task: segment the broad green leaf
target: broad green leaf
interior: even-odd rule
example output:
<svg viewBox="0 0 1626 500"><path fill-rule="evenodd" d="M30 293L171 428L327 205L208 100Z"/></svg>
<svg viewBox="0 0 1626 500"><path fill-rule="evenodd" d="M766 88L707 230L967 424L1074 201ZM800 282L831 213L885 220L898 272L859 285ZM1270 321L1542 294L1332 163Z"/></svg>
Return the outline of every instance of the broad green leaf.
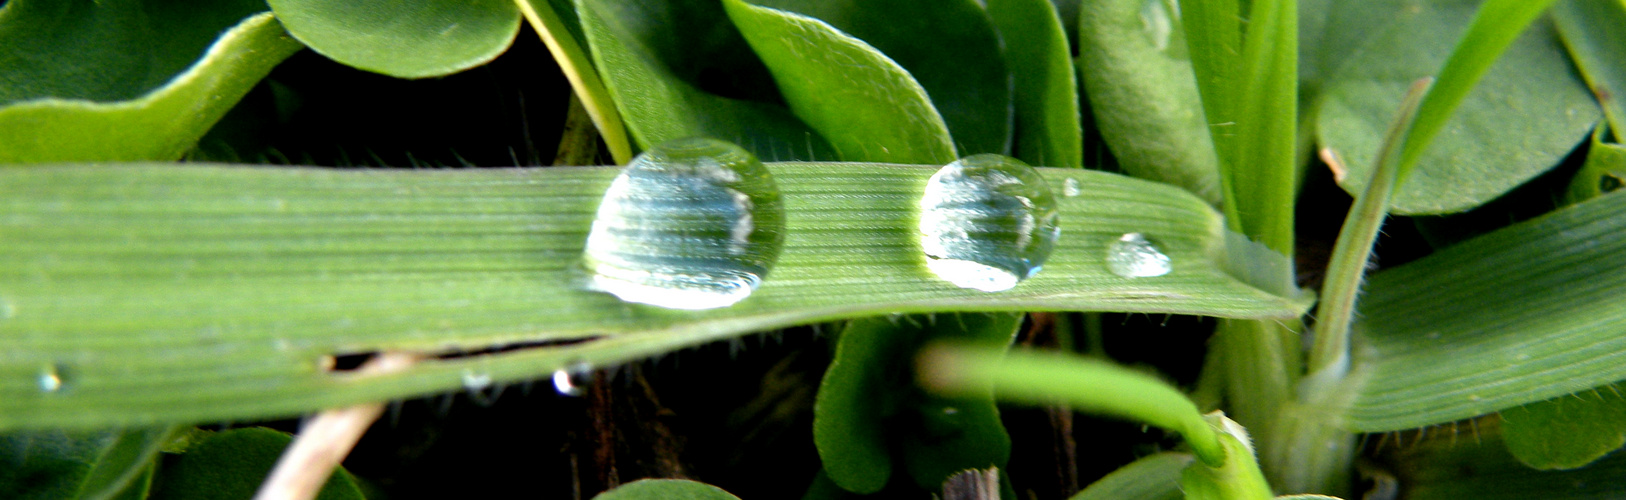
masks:
<svg viewBox="0 0 1626 500"><path fill-rule="evenodd" d="M522 15L514 0L429 0L404 4L388 0L267 0L271 8L293 36L319 53L348 66L402 78L422 78L448 75L489 62L507 49L518 32Z"/></svg>
<svg viewBox="0 0 1626 500"><path fill-rule="evenodd" d="M1218 162L1190 60L1178 8L1173 1L1113 0L1082 4L1079 65L1097 126L1125 172L1138 177L1157 180L1181 186L1218 205L1221 198Z"/></svg>
<svg viewBox="0 0 1626 500"><path fill-rule="evenodd" d="M737 500L739 498L717 487L693 481L676 479L643 479L616 488L593 497L596 500Z"/></svg>
<svg viewBox="0 0 1626 500"><path fill-rule="evenodd" d="M1068 39L1055 6L1048 0L994 0L987 3L988 16L995 22L1005 43L1005 58L1014 79L1016 157L1034 165L1077 168L1083 166L1082 137L1078 87Z"/></svg>
<svg viewBox="0 0 1626 500"><path fill-rule="evenodd" d="M235 3L211 4L209 8L165 4L152 6L132 1L106 3L13 0L0 9L0 107L0 163L38 163L56 161L122 161L179 159L257 82L279 62L303 47L287 35L270 13L253 14L265 7Z"/></svg>
<svg viewBox="0 0 1626 500"><path fill-rule="evenodd" d="M286 447L292 443L293 438L285 433L260 427L231 430L215 434L191 448L176 460L166 462L158 473L157 483L152 495L152 500L199 500L229 498L251 498L272 469ZM360 500L364 497L354 479L342 467L334 471L317 495L317 500Z"/></svg>
<svg viewBox="0 0 1626 500"><path fill-rule="evenodd" d="M861 161L946 164L956 158L954 146L944 121L921 86L909 72L865 42L843 32L822 21L793 12L753 5L740 0L723 0L723 5L739 30L770 69L792 112L828 139L842 160Z"/></svg>
<svg viewBox="0 0 1626 500"><path fill-rule="evenodd" d="M1356 431L1379 432L1444 423L1581 391L1626 378L1626 365L1617 360L1626 349L1626 305L1619 300L1619 290L1626 286L1626 274L1617 269L1626 259L1626 220L1618 216L1626 207L1626 196L1606 195L1454 245L1422 259L1371 276L1359 308L1355 376L1365 379L1349 412L1348 427Z"/></svg>
<svg viewBox="0 0 1626 500"><path fill-rule="evenodd" d="M1105 476L1070 498L1070 500L1110 500L1129 499L1160 500L1179 500L1183 498L1179 483L1182 471L1196 459L1188 453L1162 452L1141 458Z"/></svg>
<svg viewBox="0 0 1626 500"><path fill-rule="evenodd" d="M1386 468L1394 473L1404 491L1404 498L1420 500L1522 500L1536 498L1558 500L1599 500L1620 498L1622 489L1621 477L1626 477L1626 454L1614 453L1586 467L1564 471L1540 471L1521 463L1509 454L1494 419L1479 419L1472 422L1431 430L1427 438L1415 443L1409 440L1396 450Z"/></svg>
<svg viewBox="0 0 1626 500"><path fill-rule="evenodd" d="M1022 317L1016 314L942 314L938 315L904 315L850 321L841 334L834 357L820 385L814 415L814 437L828 478L849 491L870 494L881 490L891 479L894 460L901 464L919 486L933 491L954 473L968 469L1004 466L1009 457L1010 439L1003 429L991 393L985 389L981 394L954 398L924 394L915 387L912 374L913 357L924 343L934 339L958 339L994 349L1008 346Z"/></svg>
<svg viewBox="0 0 1626 500"><path fill-rule="evenodd" d="M576 0L577 10L595 65L637 145L646 148L665 141L693 137L710 137L735 142L766 160L829 160L837 157L826 140L783 107L770 77L716 3L691 0ZM709 78L715 88L703 88L700 81Z"/></svg>
<svg viewBox="0 0 1626 500"><path fill-rule="evenodd" d="M515 0L525 18L542 39L574 90L585 110L592 120L617 164L626 164L632 157L631 147L623 121L598 73L594 68L586 48L587 42L573 3L567 0Z"/></svg>
<svg viewBox="0 0 1626 500"><path fill-rule="evenodd" d="M1569 203L1581 202L1616 190L1626 183L1626 146L1606 141L1608 127L1600 127L1594 131L1586 159L1582 167L1574 176L1565 194L1565 201Z"/></svg>
<svg viewBox="0 0 1626 500"><path fill-rule="evenodd" d="M0 171L0 290L0 427L87 427L268 417L454 389L468 376L500 383L535 378L575 363L612 364L750 332L818 321L900 312L1074 310L1157 312L1248 318L1293 318L1305 311L1305 301L1274 296L1233 279L1217 263L1224 239L1221 219L1205 202L1177 188L1112 174L1066 169L1040 169L1050 185L1075 185L1080 195L1057 198L1063 231L1043 271L1008 292L987 293L955 287L929 272L916 240L918 196L936 166L828 163L770 163L787 211L787 238L777 264L752 297L730 308L690 313L635 305L579 288L578 260L603 191L619 171L613 168L421 170L341 170L156 164L66 165ZM545 343L496 355L427 361L397 375L357 378L323 369L331 355L394 349L440 354L473 351L516 342ZM1171 259L1173 271L1163 277L1127 279L1111 274L1104 263L1109 244L1128 232L1143 232ZM61 380L56 390L42 390L41 377Z"/></svg>
<svg viewBox="0 0 1626 500"><path fill-rule="evenodd" d="M1217 468L1228 463L1227 453L1216 433L1190 400L1176 388L1154 376L1095 359L1054 352L1012 351L946 342L925 348L916 361L917 377L928 390L944 394L974 394L992 383L996 397L1002 400L1034 404L1064 404L1080 410L1100 413L1154 425L1180 434L1204 463Z"/></svg>
<svg viewBox="0 0 1626 500"><path fill-rule="evenodd" d="M56 499L60 498L99 499L113 498L142 475L161 446L172 433L169 427L121 431L31 431L0 435L0 450L5 458L4 467L0 467L0 496L12 499Z"/></svg>
<svg viewBox="0 0 1626 500"><path fill-rule="evenodd" d="M816 19L867 44L904 69L929 94L931 103L945 122L960 156L982 153L1010 154L1013 111L1011 76L1001 50L1001 40L981 2L973 0L753 0L755 5L791 12ZM850 65L864 60L841 61ZM856 82L841 82L844 87ZM1043 31L1035 26L1026 29Z"/></svg>
<svg viewBox="0 0 1626 500"><path fill-rule="evenodd" d="M1584 466L1626 445L1626 399L1620 392L1621 383L1592 390L1507 409L1501 412L1503 436L1509 452L1521 462L1538 469L1572 469Z"/></svg>
<svg viewBox="0 0 1626 500"><path fill-rule="evenodd" d="M1564 0L1555 3L1551 11L1554 24L1573 60L1598 101L1612 128L1617 131L1626 130L1626 104L1617 93L1626 92L1626 32L1620 29L1626 22L1626 5L1617 0Z"/></svg>
<svg viewBox="0 0 1626 500"><path fill-rule="evenodd" d="M1513 33L1526 24L1489 15L1476 39L1465 44L1457 64L1440 75L1441 82L1424 104L1402 161L1401 184L1393 200L1394 213L1425 214L1456 212L1477 206L1555 166L1601 117L1598 107L1572 68L1548 23L1536 23L1497 59L1495 37ZM1343 159L1348 172L1339 183L1347 192L1360 193L1370 173L1383 131L1410 81L1439 72L1481 3L1473 0L1395 0L1383 3L1345 2L1337 8L1368 11L1351 17L1366 21L1363 39L1327 36L1322 44L1345 43L1345 62L1335 70L1326 69L1316 126L1320 144ZM1476 87L1472 78L1450 77L1447 73L1469 76L1488 64L1489 70ZM1495 0L1484 5L1511 5L1517 11L1536 4Z"/></svg>

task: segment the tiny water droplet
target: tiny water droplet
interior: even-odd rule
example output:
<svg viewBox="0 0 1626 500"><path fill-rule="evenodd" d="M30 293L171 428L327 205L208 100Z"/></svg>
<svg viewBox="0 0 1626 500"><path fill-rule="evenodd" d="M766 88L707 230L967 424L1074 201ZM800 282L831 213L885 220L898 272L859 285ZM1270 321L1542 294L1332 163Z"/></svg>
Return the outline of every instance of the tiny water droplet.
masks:
<svg viewBox="0 0 1626 500"><path fill-rule="evenodd" d="M585 387L592 383L593 370L590 364L580 361L572 363L566 367L556 370L552 376L552 381L557 392L562 395L569 396L581 396L585 394Z"/></svg>
<svg viewBox="0 0 1626 500"><path fill-rule="evenodd" d="M1156 245L1149 241L1140 233L1126 233L1116 240L1109 246L1106 259L1107 268L1114 274L1124 278L1154 277L1168 274L1172 269L1170 258L1159 250Z"/></svg>
<svg viewBox="0 0 1626 500"><path fill-rule="evenodd" d="M713 139L685 139L663 143L639 155L617 176L603 197L586 243L582 264L589 275L587 288L612 294L625 301L668 308L693 310L726 307L748 297L768 273L780 252L785 234L782 198L770 173L753 155L738 146Z"/></svg>
<svg viewBox="0 0 1626 500"><path fill-rule="evenodd" d="M56 365L51 365L42 369L37 379L38 386L41 391L47 393L55 393L62 389L64 383L60 367Z"/></svg>
<svg viewBox="0 0 1626 500"><path fill-rule="evenodd" d="M941 168L929 179L920 203L919 235L929 269L939 277L960 287L992 292L1007 290L1038 272L1051 252L1060 233L1055 199L1048 185L1035 169L1016 159L994 154L981 154L960 159Z"/></svg>
<svg viewBox="0 0 1626 500"><path fill-rule="evenodd" d="M959 413L958 408L950 406L942 407L942 413L946 415L955 415Z"/></svg>
<svg viewBox="0 0 1626 500"><path fill-rule="evenodd" d="M1067 197L1076 197L1082 194L1082 189L1081 182L1074 178L1069 178L1064 181L1064 195Z"/></svg>
<svg viewBox="0 0 1626 500"><path fill-rule="evenodd" d="M482 372L477 372L472 369L465 369L462 373L462 383L465 389L471 391L481 391L488 388L492 385L492 378L488 373Z"/></svg>

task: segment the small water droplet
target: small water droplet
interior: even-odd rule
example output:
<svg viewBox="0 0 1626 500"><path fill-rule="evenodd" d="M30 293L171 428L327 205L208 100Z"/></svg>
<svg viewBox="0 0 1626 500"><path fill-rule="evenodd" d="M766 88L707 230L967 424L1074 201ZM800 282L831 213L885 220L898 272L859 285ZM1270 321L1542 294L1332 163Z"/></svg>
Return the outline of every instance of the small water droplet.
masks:
<svg viewBox="0 0 1626 500"><path fill-rule="evenodd" d="M1124 278L1154 277L1168 274L1172 269L1170 258L1159 250L1156 245L1149 241L1140 233L1126 233L1116 240L1109 246L1106 259L1107 268L1114 274Z"/></svg>
<svg viewBox="0 0 1626 500"><path fill-rule="evenodd" d="M471 391L481 391L492 386L492 378L488 373L482 372L477 372L472 369L465 369L462 373L462 383L465 389Z"/></svg>
<svg viewBox="0 0 1626 500"><path fill-rule="evenodd" d="M581 396L585 394L585 387L592 383L593 370L590 364L580 361L572 363L566 367L556 370L552 376L552 381L557 392L562 395L569 396Z"/></svg>
<svg viewBox="0 0 1626 500"><path fill-rule="evenodd" d="M750 153L732 144L712 139L685 139L663 143L639 155L617 176L603 197L586 244L583 265L589 275L588 289L610 293L625 301L668 308L697 310L729 306L749 296L766 276L780 252L784 237L784 212L780 194L770 172Z"/></svg>
<svg viewBox="0 0 1626 500"><path fill-rule="evenodd" d="M992 292L1007 290L1039 271L1051 252L1060 233L1055 199L1044 179L1031 167L1016 159L994 154L982 154L964 158L942 167L929 179L920 203L919 233L928 268L939 277L960 287Z"/></svg>
<svg viewBox="0 0 1626 500"><path fill-rule="evenodd" d="M1067 197L1076 197L1082 194L1082 189L1081 182L1074 178L1069 178L1064 181L1064 195Z"/></svg>
<svg viewBox="0 0 1626 500"><path fill-rule="evenodd" d="M62 389L64 382L62 374L62 369L57 365L51 365L42 369L37 378L38 387L42 392L49 393L55 393Z"/></svg>
<svg viewBox="0 0 1626 500"><path fill-rule="evenodd" d="M955 415L959 413L958 408L950 406L942 407L942 413L946 415Z"/></svg>

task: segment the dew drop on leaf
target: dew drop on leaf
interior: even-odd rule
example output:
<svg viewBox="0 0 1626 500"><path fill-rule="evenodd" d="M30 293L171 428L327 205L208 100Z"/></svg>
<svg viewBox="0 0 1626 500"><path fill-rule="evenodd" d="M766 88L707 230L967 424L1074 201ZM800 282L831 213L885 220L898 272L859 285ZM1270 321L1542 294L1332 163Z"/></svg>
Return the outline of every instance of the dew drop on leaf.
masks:
<svg viewBox="0 0 1626 500"><path fill-rule="evenodd" d="M1128 233L1123 235L1109 245L1106 257L1106 264L1110 272L1120 277L1131 278L1162 276L1172 271L1171 260L1156 245L1148 240L1140 233Z"/></svg>
<svg viewBox="0 0 1626 500"><path fill-rule="evenodd" d="M586 243L583 265L589 276L586 285L589 289L610 293L625 301L675 309L699 310L730 306L749 296L766 276L780 252L784 237L784 212L780 193L769 171L752 154L733 144L711 139L682 139L661 144L638 156L615 178L603 197Z"/></svg>
<svg viewBox="0 0 1626 500"><path fill-rule="evenodd" d="M592 366L585 362L578 361L572 363L566 367L556 370L552 376L552 381L557 392L562 395L569 396L581 396L585 394L585 387L592 383L593 371Z"/></svg>
<svg viewBox="0 0 1626 500"><path fill-rule="evenodd" d="M1081 182L1074 178L1069 178L1064 181L1064 188L1063 192L1066 197L1076 197L1082 194L1082 189Z"/></svg>
<svg viewBox="0 0 1626 500"><path fill-rule="evenodd" d="M61 368L57 365L53 364L42 369L37 378L38 387L41 392L50 393L54 393L60 391L64 385L64 381Z"/></svg>
<svg viewBox="0 0 1626 500"><path fill-rule="evenodd" d="M959 287L991 292L1004 291L1037 273L1052 250L1060 232L1054 195L1038 172L1020 160L996 154L981 154L964 158L944 166L929 179L920 203L919 236L929 269L939 277Z"/></svg>

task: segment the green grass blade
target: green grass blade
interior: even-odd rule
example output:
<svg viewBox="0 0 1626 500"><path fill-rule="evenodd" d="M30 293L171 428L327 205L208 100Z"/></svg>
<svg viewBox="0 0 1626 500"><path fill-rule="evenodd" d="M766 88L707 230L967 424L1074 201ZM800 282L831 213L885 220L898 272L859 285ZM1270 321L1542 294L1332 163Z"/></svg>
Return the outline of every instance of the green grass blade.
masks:
<svg viewBox="0 0 1626 500"><path fill-rule="evenodd" d="M515 0L525 18L543 41L574 90L617 164L626 164L632 157L631 145L621 115L614 107L613 100L592 64L586 48L585 34L580 33L580 29L572 30L556 8L554 3L547 0Z"/></svg>
<svg viewBox="0 0 1626 500"><path fill-rule="evenodd" d="M1351 430L1377 432L1444 423L1576 392L1626 378L1626 365L1618 361L1626 346L1626 305L1619 300L1619 290L1626 286L1626 274L1618 271L1626 256L1626 220L1618 216L1626 207L1626 196L1606 195L1458 244L1423 259L1371 276L1356 325L1356 376L1366 377L1347 419Z"/></svg>
<svg viewBox="0 0 1626 500"><path fill-rule="evenodd" d="M1063 231L1044 270L1009 292L991 294L958 288L931 275L915 239L917 198L936 166L779 163L770 166L784 195L789 234L777 265L755 295L734 307L698 313L623 304L610 295L578 290L576 265L601 194L618 171L612 168L366 171L155 164L51 166L0 171L0 296L0 427L84 427L265 417L465 387L487 379L499 383L536 378L577 361L608 365L748 332L817 321L894 312L1072 310L1160 312L1248 318L1292 318L1307 305L1250 287L1225 274L1216 261L1224 239L1219 216L1205 202L1177 188L1117 175L1068 169L1040 169L1052 185L1076 184L1080 196L1058 198ZM325 356L382 350L433 352L475 351L514 342L569 342L596 340L422 364L400 374L360 379L324 371ZM1173 260L1173 273L1155 278L1122 279L1103 265L1107 246L1125 232L1144 232ZM41 378L59 377L60 390L42 391Z"/></svg>
<svg viewBox="0 0 1626 500"><path fill-rule="evenodd" d="M1078 85L1067 36L1055 6L1047 0L992 0L987 3L987 10L1005 42L1006 61L1013 77L1016 120L1015 156L1033 165L1078 168L1083 166L1082 131Z"/></svg>
<svg viewBox="0 0 1626 500"><path fill-rule="evenodd" d="M1626 32L1619 28L1626 25L1626 5L1617 0L1568 0L1554 4L1552 12L1553 21L1573 60L1601 105L1612 130L1626 131L1626 103L1619 94L1626 93Z"/></svg>
<svg viewBox="0 0 1626 500"><path fill-rule="evenodd" d="M1436 136L1443 130L1449 118L1500 56L1514 41L1555 0L1487 0L1479 9L1449 58L1439 72L1435 85L1420 105L1415 123L1409 133L1402 153L1399 176L1402 183Z"/></svg>
<svg viewBox="0 0 1626 500"><path fill-rule="evenodd" d="M1294 247L1294 206L1298 190L1296 154L1298 68L1298 26L1296 0L1253 0L1242 52L1241 86L1234 95L1237 100L1234 125L1220 130L1236 135L1233 156L1221 160L1221 176L1228 176L1226 202L1234 205L1240 219L1242 233L1284 255L1292 256Z"/></svg>
<svg viewBox="0 0 1626 500"><path fill-rule="evenodd" d="M1197 0L1180 3L1181 15L1191 62L1215 149L1222 163L1234 157L1235 139L1234 128L1242 82L1240 70L1243 41L1242 12L1238 0ZM1233 230L1241 230L1240 221L1230 207L1226 209ZM1225 186L1224 195L1229 198L1231 188ZM1222 173L1222 182L1227 181Z"/></svg>
<svg viewBox="0 0 1626 500"><path fill-rule="evenodd" d="M973 394L991 384L998 399L1033 404L1064 404L1081 410L1101 413L1154 425L1181 434L1203 463L1216 468L1233 461L1222 447L1218 434L1184 393L1157 377L1099 360L1053 352L1016 351L944 343L925 348L917 359L917 377L927 389L948 394Z"/></svg>

